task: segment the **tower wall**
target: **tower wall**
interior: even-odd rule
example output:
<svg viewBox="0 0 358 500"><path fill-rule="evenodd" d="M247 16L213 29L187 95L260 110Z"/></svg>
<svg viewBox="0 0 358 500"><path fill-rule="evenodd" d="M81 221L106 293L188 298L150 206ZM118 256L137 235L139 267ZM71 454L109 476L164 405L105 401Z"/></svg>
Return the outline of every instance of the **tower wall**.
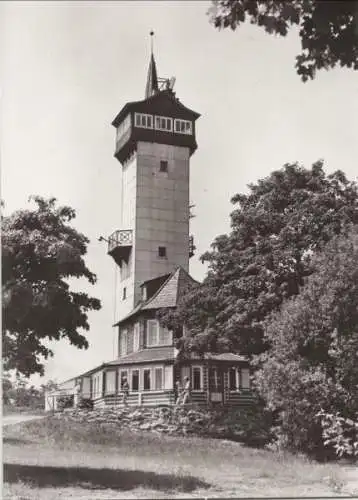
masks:
<svg viewBox="0 0 358 500"><path fill-rule="evenodd" d="M133 229L133 244L131 256L128 266L124 265L121 271L120 296L119 319L129 313L141 297L140 285L145 281L170 273L179 265L188 271L189 267L189 166L190 150L186 147L167 145L140 141L137 145L137 151L130 161L123 167L123 184L122 227L126 229ZM160 161L167 161L167 172L160 171ZM158 253L158 247L165 247L166 257L160 257ZM123 301L123 287L126 287L126 297Z"/></svg>
<svg viewBox="0 0 358 500"><path fill-rule="evenodd" d="M123 165L122 174L121 205L121 228L125 230L129 229L133 231L133 245L127 262L123 259L120 274L120 279L117 285L118 306L117 311L118 316L116 320L120 319L129 313L134 308L134 268L135 242L136 212L137 186L137 161L134 155L130 160ZM126 298L123 298L123 292L125 288Z"/></svg>

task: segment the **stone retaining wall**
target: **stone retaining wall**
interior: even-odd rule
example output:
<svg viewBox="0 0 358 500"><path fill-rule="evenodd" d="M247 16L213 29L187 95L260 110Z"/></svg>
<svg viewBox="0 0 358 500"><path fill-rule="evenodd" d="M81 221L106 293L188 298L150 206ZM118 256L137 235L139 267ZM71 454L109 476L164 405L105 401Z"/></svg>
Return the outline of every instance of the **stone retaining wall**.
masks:
<svg viewBox="0 0 358 500"><path fill-rule="evenodd" d="M261 425L258 419L257 411L253 410L204 409L200 408L172 407L158 407L152 408L134 407L127 408L83 410L79 409L56 414L54 418L62 419L79 423L93 423L120 429L129 429L133 431L152 431L159 433L184 436L189 435L225 437L230 437L245 441L252 435L252 431L264 435L264 421Z"/></svg>

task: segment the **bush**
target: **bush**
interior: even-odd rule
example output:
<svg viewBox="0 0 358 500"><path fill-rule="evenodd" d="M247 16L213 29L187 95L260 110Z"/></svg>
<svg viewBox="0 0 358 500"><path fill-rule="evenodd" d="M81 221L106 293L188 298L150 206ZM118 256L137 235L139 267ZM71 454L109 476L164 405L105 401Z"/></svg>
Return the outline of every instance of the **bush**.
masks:
<svg viewBox="0 0 358 500"><path fill-rule="evenodd" d="M352 458L356 459L358 456L358 413L357 416L357 420L355 421L351 419L342 417L338 414L326 413L322 411L317 416L321 419L321 423L323 430L324 445L329 448L332 447L338 457Z"/></svg>
<svg viewBox="0 0 358 500"><path fill-rule="evenodd" d="M74 396L72 395L64 395L57 398L57 407L59 410L63 410L68 408L72 408L74 405Z"/></svg>
<svg viewBox="0 0 358 500"><path fill-rule="evenodd" d="M280 443L293 451L305 452L319 458L330 458L332 449L327 445L330 443L343 453L353 453L353 442L346 427L335 417L328 420L316 418L321 409L328 415L339 415L344 419L351 418L358 413L358 366L357 362L358 342L358 269L356 264L358 257L358 234L352 233L346 238L338 238L329 243L322 254L315 256L311 262L315 272L309 277L297 296L285 302L282 307L266 324L266 337L270 344L270 349L256 360L258 366L255 375L255 384L260 396L266 400L269 409L278 412L279 418L275 433Z"/></svg>
<svg viewBox="0 0 358 500"><path fill-rule="evenodd" d="M89 398L81 398L78 405L78 408L83 409L88 409L92 410L94 406L93 401Z"/></svg>

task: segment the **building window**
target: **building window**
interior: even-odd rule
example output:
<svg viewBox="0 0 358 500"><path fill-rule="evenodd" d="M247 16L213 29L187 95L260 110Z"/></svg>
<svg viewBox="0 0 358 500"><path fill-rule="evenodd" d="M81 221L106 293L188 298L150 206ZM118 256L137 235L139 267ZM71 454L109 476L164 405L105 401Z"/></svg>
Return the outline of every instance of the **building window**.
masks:
<svg viewBox="0 0 358 500"><path fill-rule="evenodd" d="M175 119L174 122L174 131L181 134L192 135L192 122L187 120Z"/></svg>
<svg viewBox="0 0 358 500"><path fill-rule="evenodd" d="M119 390L121 391L126 380L128 383L128 371L126 370L120 370L119 375Z"/></svg>
<svg viewBox="0 0 358 500"><path fill-rule="evenodd" d="M147 320L147 329L146 327L147 334L146 338L148 339L146 343L147 347L151 347L161 345L172 345L173 341L173 332L165 327L160 326L159 322L155 319Z"/></svg>
<svg viewBox="0 0 358 500"><path fill-rule="evenodd" d="M106 390L106 394L114 394L115 392L115 384L116 372L113 370L106 372L105 382L106 386L105 388Z"/></svg>
<svg viewBox="0 0 358 500"><path fill-rule="evenodd" d="M238 368L233 367L229 369L229 390L232 391L238 391L240 387L240 373Z"/></svg>
<svg viewBox="0 0 358 500"><path fill-rule="evenodd" d="M138 391L139 389L139 370L137 369L133 370L132 371L131 390L134 391Z"/></svg>
<svg viewBox="0 0 358 500"><path fill-rule="evenodd" d="M158 249L158 256L161 258L165 258L167 254L166 253L166 247L162 246L159 246Z"/></svg>
<svg viewBox="0 0 358 500"><path fill-rule="evenodd" d="M135 352L139 350L140 332L140 325L137 321L137 323L135 323L133 333L133 351Z"/></svg>
<svg viewBox="0 0 358 500"><path fill-rule="evenodd" d="M166 328L159 325L159 344L162 345L172 345L173 339L172 331Z"/></svg>
<svg viewBox="0 0 358 500"><path fill-rule="evenodd" d="M164 367L164 388L167 390L172 390L173 388L173 365L169 365Z"/></svg>
<svg viewBox="0 0 358 500"><path fill-rule="evenodd" d="M147 320L147 346L149 347L159 345L159 324L157 320L153 319L149 320Z"/></svg>
<svg viewBox="0 0 358 500"><path fill-rule="evenodd" d="M124 287L123 290L123 295L122 299L125 300L126 298L126 287Z"/></svg>
<svg viewBox="0 0 358 500"><path fill-rule="evenodd" d="M159 116L155 116L155 129L158 130L167 131L171 132L173 129L173 122L172 118L165 117Z"/></svg>
<svg viewBox="0 0 358 500"><path fill-rule="evenodd" d="M153 116L151 115L139 113L135 113L135 125L136 127L153 129Z"/></svg>
<svg viewBox="0 0 358 500"><path fill-rule="evenodd" d="M160 366L160 368L155 368L155 381L154 379L155 385L155 390L162 390L163 386L163 370Z"/></svg>
<svg viewBox="0 0 358 500"><path fill-rule="evenodd" d="M143 389L146 390L150 390L151 388L151 370L149 369L144 369L143 372Z"/></svg>
<svg viewBox="0 0 358 500"><path fill-rule="evenodd" d="M213 367L209 369L209 384L210 390L214 392L218 392L222 390L223 386L222 385L223 380L222 377L222 371L217 369Z"/></svg>
<svg viewBox="0 0 358 500"><path fill-rule="evenodd" d="M168 161L164 160L161 160L160 163L160 172L168 172Z"/></svg>
<svg viewBox="0 0 358 500"><path fill-rule="evenodd" d="M144 285L142 288L142 300L145 301L147 300L147 287Z"/></svg>
<svg viewBox="0 0 358 500"><path fill-rule="evenodd" d="M203 371L201 366L193 366L192 369L192 384L193 390L203 390Z"/></svg>
<svg viewBox="0 0 358 500"><path fill-rule="evenodd" d="M117 143L127 131L130 127L131 123L131 120L130 115L126 115L128 116L121 122L117 128Z"/></svg>
<svg viewBox="0 0 358 500"><path fill-rule="evenodd" d="M244 389L249 389L250 387L250 372L248 368L245 368L241 369L241 387Z"/></svg>
<svg viewBox="0 0 358 500"><path fill-rule="evenodd" d="M122 332L120 334L120 356L123 356L127 354L127 337L128 335L127 330L122 330Z"/></svg>

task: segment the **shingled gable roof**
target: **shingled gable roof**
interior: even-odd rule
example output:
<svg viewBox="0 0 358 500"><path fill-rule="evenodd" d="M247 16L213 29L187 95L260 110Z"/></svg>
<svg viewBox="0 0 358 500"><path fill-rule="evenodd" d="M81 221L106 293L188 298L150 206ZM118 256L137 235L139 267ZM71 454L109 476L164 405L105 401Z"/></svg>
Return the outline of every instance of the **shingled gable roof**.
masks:
<svg viewBox="0 0 358 500"><path fill-rule="evenodd" d="M176 307L178 301L183 294L186 293L188 286L195 286L200 284L195 280L179 265L169 276L167 280L163 284L151 298L144 302L140 302L127 316L113 326L117 326L137 314L141 311L154 310L162 308L171 308Z"/></svg>
<svg viewBox="0 0 358 500"><path fill-rule="evenodd" d="M142 310L147 310L174 307L177 305L179 299L186 291L188 286L194 286L198 284L182 267L178 267L168 278L167 280L151 298L142 306Z"/></svg>

